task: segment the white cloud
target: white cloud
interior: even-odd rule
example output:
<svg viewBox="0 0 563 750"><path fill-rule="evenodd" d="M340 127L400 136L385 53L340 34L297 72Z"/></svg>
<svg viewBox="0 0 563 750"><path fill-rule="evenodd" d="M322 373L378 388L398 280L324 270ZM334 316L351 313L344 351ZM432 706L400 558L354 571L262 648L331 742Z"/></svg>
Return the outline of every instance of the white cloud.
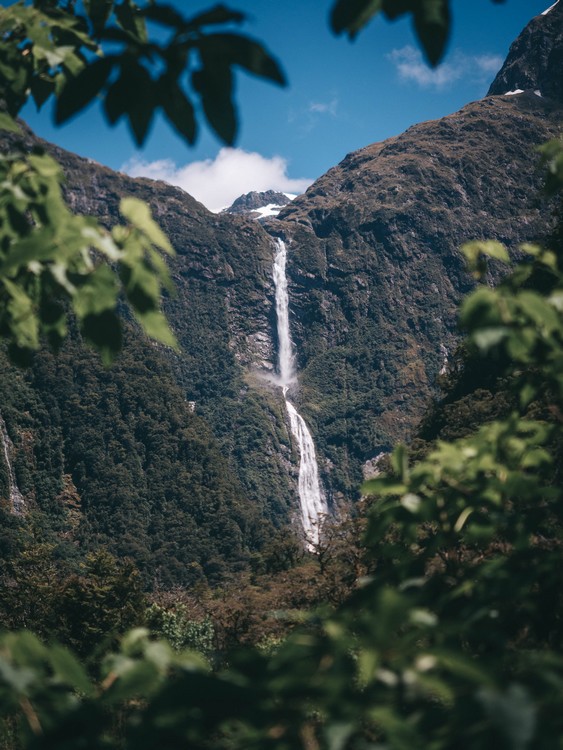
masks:
<svg viewBox="0 0 563 750"><path fill-rule="evenodd" d="M488 55L484 55L474 56L468 59L473 62L482 73L487 76L495 76L502 66L504 61L504 59L499 55L494 55L490 54Z"/></svg>
<svg viewBox="0 0 563 750"><path fill-rule="evenodd" d="M238 196L251 191L263 191L272 189L280 192L301 193L311 184L312 180L290 178L287 174L287 160L279 156L267 158L256 152L247 152L240 149L222 148L214 159L193 162L183 166L177 166L173 161L168 159L146 162L136 157L132 158L121 167L121 171L135 177L141 176L164 181L182 188L212 211L217 212L230 205Z"/></svg>
<svg viewBox="0 0 563 750"><path fill-rule="evenodd" d="M388 57L395 67L401 80L413 82L424 88L445 89L461 79L469 80L475 83L484 83L500 69L503 59L496 55L470 55L457 51L452 54L449 62L443 63L433 70L424 61L420 50L408 45L402 48L393 50Z"/></svg>
<svg viewBox="0 0 563 750"><path fill-rule="evenodd" d="M338 101L337 97L333 97L329 102L322 102L314 101L310 102L308 109L309 113L322 114L328 114L334 117L337 115Z"/></svg>

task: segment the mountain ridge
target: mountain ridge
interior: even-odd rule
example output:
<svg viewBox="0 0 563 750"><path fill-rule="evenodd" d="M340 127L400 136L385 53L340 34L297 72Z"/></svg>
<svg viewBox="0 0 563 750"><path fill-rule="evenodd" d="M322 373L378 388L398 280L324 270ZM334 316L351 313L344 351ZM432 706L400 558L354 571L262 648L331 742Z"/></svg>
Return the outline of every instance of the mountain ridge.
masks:
<svg viewBox="0 0 563 750"><path fill-rule="evenodd" d="M525 91L538 92L541 96L563 101L563 4L558 0L555 4L531 20L511 46L506 60L490 86L487 96L496 95L505 95L510 92Z"/></svg>

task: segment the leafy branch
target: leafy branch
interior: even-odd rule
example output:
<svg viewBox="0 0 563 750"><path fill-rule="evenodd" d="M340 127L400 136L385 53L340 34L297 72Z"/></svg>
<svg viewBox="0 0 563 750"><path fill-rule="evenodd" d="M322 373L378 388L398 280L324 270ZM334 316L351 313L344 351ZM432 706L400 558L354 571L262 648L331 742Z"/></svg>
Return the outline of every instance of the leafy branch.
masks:
<svg viewBox="0 0 563 750"><path fill-rule="evenodd" d="M169 241L151 218L148 206L135 198L123 198L119 208L127 223L107 231L93 217L77 216L70 212L63 199L61 189L62 174L59 165L45 153L34 153L26 157L12 155L0 157L0 333L11 341L11 355L18 361L25 361L29 353L38 348L43 337L56 349L66 336L68 311L72 309L85 339L99 349L105 361L110 361L122 344L117 309L121 291L148 335L170 346L176 347L175 339L159 307L162 289L172 290L170 275L163 255L174 255Z"/></svg>

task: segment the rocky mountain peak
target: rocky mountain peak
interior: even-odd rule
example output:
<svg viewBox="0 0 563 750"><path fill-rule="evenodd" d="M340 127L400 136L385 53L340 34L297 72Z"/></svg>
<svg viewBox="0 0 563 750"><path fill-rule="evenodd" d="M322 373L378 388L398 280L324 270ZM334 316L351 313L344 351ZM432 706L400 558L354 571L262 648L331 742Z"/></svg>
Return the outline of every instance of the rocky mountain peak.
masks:
<svg viewBox="0 0 563 750"><path fill-rule="evenodd" d="M290 202L291 198L286 194L272 190L259 192L253 191L238 197L229 208L224 209L223 213L249 215L253 218L264 218L268 216L276 216L282 208Z"/></svg>
<svg viewBox="0 0 563 750"><path fill-rule="evenodd" d="M518 93L531 90L544 97L563 101L563 2L559 0L541 14L533 18L511 46L507 59L491 85L488 95L504 95L508 93Z"/></svg>

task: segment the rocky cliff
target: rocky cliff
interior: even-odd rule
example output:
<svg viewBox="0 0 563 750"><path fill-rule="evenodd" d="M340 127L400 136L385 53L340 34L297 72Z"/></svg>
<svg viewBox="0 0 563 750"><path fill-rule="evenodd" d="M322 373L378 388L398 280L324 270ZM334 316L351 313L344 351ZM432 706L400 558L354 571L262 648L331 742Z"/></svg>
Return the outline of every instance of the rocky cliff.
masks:
<svg viewBox="0 0 563 750"><path fill-rule="evenodd" d="M533 91L540 95L563 102L563 3L557 2L530 22L511 47L506 61L495 78L489 90L489 95L500 95L516 91Z"/></svg>
<svg viewBox="0 0 563 750"><path fill-rule="evenodd" d="M300 358L303 408L310 418L334 486L346 491L359 480L358 460L367 460L396 441L405 439L426 405L446 357L457 344L456 308L461 295L471 287L458 246L468 239L496 238L515 250L519 242L544 236L549 228L548 212L540 197L541 178L535 146L560 133L561 107L555 100L528 93L510 97L489 97L443 119L412 127L402 135L352 153L320 179L268 224L269 231L283 235L290 243L291 302L294 315L294 333ZM341 467L356 467L346 478Z"/></svg>
<svg viewBox="0 0 563 750"><path fill-rule="evenodd" d="M223 213L245 215L249 215L253 218L259 218L264 213L264 209L268 209L268 214L278 214L282 207L289 203L291 199L286 194L270 190L261 192L252 191L237 198L229 208L224 209Z"/></svg>

